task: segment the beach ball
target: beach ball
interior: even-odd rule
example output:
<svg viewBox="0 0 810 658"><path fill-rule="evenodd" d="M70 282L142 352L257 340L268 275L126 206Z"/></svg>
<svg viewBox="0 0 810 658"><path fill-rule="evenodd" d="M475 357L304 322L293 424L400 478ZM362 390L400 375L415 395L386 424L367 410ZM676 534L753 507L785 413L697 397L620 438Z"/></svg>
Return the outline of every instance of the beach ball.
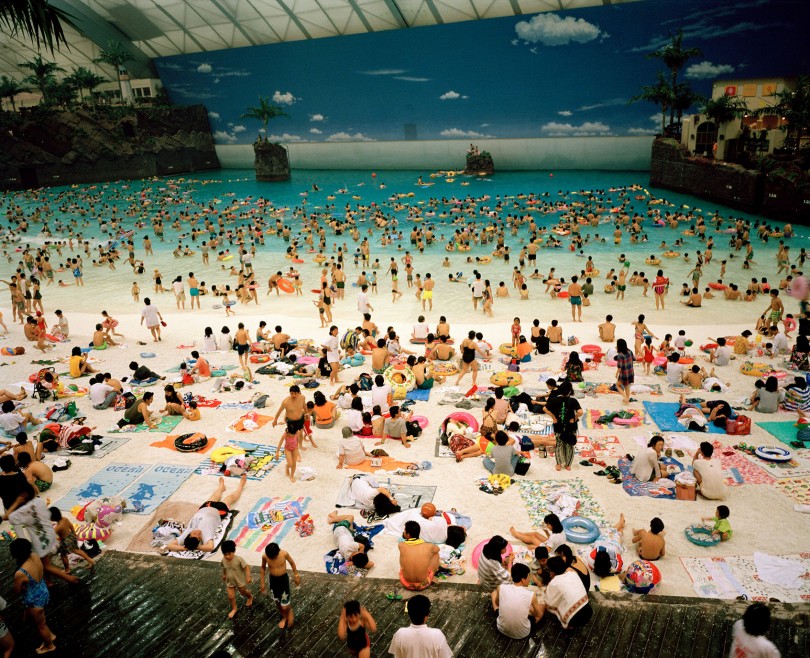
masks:
<svg viewBox="0 0 810 658"><path fill-rule="evenodd" d="M795 298L801 300L807 297L810 286L808 283L808 279L804 276L799 276L792 281L790 287L790 295Z"/></svg>
<svg viewBox="0 0 810 658"><path fill-rule="evenodd" d="M630 267L630 261L628 260L624 262L624 266L626 267Z"/></svg>
<svg viewBox="0 0 810 658"><path fill-rule="evenodd" d="M661 581L661 574L658 568L651 562L644 560L635 560L628 568L626 572L626 583L630 591L634 593L645 594L651 593Z"/></svg>
<svg viewBox="0 0 810 658"><path fill-rule="evenodd" d="M372 178L376 178L377 174L375 173L373 173L371 174Z"/></svg>

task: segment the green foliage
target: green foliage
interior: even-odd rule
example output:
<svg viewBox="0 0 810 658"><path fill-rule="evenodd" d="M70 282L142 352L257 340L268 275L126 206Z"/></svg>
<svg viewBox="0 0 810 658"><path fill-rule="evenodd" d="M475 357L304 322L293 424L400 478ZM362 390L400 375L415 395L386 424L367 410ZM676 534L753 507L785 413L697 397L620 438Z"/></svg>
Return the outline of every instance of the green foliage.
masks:
<svg viewBox="0 0 810 658"><path fill-rule="evenodd" d="M705 99L701 112L706 115L708 119L716 123L718 127L723 124L728 123L744 115L747 111L747 106L745 101L742 97L723 95L715 99Z"/></svg>
<svg viewBox="0 0 810 658"><path fill-rule="evenodd" d="M269 121L274 118L283 116L290 117L281 107L270 102L269 97L259 96L259 105L246 108L246 112L240 116L243 118L255 119L261 121L266 132Z"/></svg>
<svg viewBox="0 0 810 658"><path fill-rule="evenodd" d="M110 40L105 48L100 51L99 57L92 61L97 64L102 64L114 67L121 92L121 99L124 100L123 85L121 79L121 68L128 62L134 59L130 53L120 42L116 41Z"/></svg>
<svg viewBox="0 0 810 658"><path fill-rule="evenodd" d="M662 135L666 127L666 114L668 109L672 108L675 101L675 96L669 83L662 72L657 73L657 80L656 85L642 86L642 92L630 99L629 103L644 101L650 102L661 108L662 114Z"/></svg>
<svg viewBox="0 0 810 658"><path fill-rule="evenodd" d="M93 90L107 79L98 75L92 71L84 67L79 67L74 69L72 74L65 79L69 82L79 91L80 99L84 101L84 90L90 91L91 99L95 102L92 95Z"/></svg>
<svg viewBox="0 0 810 658"><path fill-rule="evenodd" d="M44 44L51 53L61 45L68 45L63 29L63 24L74 27L69 14L51 5L45 0L1 0L0 5L0 28L15 36L21 35L34 41L38 47Z"/></svg>
<svg viewBox="0 0 810 658"><path fill-rule="evenodd" d="M16 111L15 96L21 93L28 92L30 88L5 75L0 78L0 100L8 98L10 100L13 110Z"/></svg>
<svg viewBox="0 0 810 658"><path fill-rule="evenodd" d="M775 114L784 117L788 123L781 128L787 131L788 137L794 142L794 150L798 151L801 145L801 138L810 128L810 77L803 75L798 77L795 89L786 88L772 95L775 101L773 105L757 110L754 115Z"/></svg>
<svg viewBox="0 0 810 658"><path fill-rule="evenodd" d="M655 52L649 53L646 57L660 60L670 73L669 85L672 96L676 100L670 107L670 124L673 123L674 114L677 110L679 124L682 112L689 108L697 99L687 82L679 84L677 79L680 71L689 59L703 55L699 48L683 48L683 31L679 30L676 34L670 33L670 42Z"/></svg>
<svg viewBox="0 0 810 658"><path fill-rule="evenodd" d="M18 67L32 72L23 80L23 83L31 84L39 89L42 95L42 103L47 105L49 101L48 94L48 87L56 82L55 74L59 72L64 72L64 69L52 62L47 62L42 59L41 55L38 55L32 60L21 63Z"/></svg>

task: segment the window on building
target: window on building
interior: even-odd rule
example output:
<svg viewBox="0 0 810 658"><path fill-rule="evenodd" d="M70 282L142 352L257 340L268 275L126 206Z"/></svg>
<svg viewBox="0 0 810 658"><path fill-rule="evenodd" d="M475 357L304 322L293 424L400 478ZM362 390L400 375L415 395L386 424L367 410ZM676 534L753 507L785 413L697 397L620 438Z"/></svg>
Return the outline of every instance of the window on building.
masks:
<svg viewBox="0 0 810 658"><path fill-rule="evenodd" d="M717 141L718 133L716 123L707 121L699 125L696 130L696 134L695 153L701 155L711 156L713 152L713 144Z"/></svg>

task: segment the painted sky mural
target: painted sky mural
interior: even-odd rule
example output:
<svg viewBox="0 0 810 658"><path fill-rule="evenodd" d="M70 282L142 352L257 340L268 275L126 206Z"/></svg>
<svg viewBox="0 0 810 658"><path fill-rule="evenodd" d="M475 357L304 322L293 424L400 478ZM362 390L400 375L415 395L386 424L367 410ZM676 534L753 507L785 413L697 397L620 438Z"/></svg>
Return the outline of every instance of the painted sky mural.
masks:
<svg viewBox="0 0 810 658"><path fill-rule="evenodd" d="M304 41L159 58L155 64L173 103L207 105L216 141L221 144L252 143L261 125L240 117L248 106L255 105L259 95L269 96L290 115L272 120L268 130L270 140L285 142L332 142L419 139L464 139L655 134L661 115L648 103L627 104L643 84L653 84L661 63L644 56L667 43L670 31L684 30L684 47L700 47L702 55L692 60L682 74L699 94L710 95L712 79L768 78L810 73L810 53L804 31L810 22L810 11L805 0L756 0L733 2L710 0L647 0L629 4Z"/></svg>

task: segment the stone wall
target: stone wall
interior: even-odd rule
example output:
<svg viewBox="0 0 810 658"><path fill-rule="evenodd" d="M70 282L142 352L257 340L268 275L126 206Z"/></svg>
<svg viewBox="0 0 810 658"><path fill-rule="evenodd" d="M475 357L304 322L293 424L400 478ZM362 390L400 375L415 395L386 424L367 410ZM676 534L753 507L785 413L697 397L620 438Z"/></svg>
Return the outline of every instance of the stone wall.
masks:
<svg viewBox="0 0 810 658"><path fill-rule="evenodd" d="M220 168L204 106L151 108L100 108L97 112L88 110L42 112L38 110L17 116L4 112L4 130L0 131L0 189L17 189L179 174Z"/></svg>
<svg viewBox="0 0 810 658"><path fill-rule="evenodd" d="M769 177L758 171L749 170L737 165L690 156L686 148L673 139L657 139L653 142L650 175L650 185L696 196L748 212L761 214L782 221L806 223L810 222L810 190L800 188L783 179Z"/></svg>

